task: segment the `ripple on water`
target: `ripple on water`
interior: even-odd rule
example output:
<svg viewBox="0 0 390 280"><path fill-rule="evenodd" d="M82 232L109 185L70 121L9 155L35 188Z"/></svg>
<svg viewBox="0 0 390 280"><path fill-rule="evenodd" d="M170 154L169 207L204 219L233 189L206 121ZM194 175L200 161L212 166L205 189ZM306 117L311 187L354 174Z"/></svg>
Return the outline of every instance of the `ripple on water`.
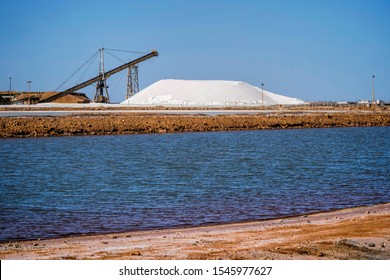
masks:
<svg viewBox="0 0 390 280"><path fill-rule="evenodd" d="M0 240L43 238L72 234L95 233L217 223L272 218L340 208L390 202L390 127L369 127L364 128L353 128L193 133L151 135L98 136L24 139L1 139L0 152L1 157L0 198Z"/></svg>

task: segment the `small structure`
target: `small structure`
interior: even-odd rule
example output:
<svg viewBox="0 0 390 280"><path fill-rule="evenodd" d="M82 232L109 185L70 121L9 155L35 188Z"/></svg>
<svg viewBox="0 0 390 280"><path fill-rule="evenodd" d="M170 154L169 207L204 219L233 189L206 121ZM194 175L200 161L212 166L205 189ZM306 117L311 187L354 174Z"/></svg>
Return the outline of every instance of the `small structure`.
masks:
<svg viewBox="0 0 390 280"><path fill-rule="evenodd" d="M7 104L13 103L12 102L14 99L15 101L15 96L19 94L21 94L20 93L13 91L0 91L0 105Z"/></svg>
<svg viewBox="0 0 390 280"><path fill-rule="evenodd" d="M42 100L58 94L58 92L4 92L0 92L0 104L4 105L11 104L37 104ZM83 93L69 93L61 97L52 99L51 102L56 103L90 103L90 99Z"/></svg>

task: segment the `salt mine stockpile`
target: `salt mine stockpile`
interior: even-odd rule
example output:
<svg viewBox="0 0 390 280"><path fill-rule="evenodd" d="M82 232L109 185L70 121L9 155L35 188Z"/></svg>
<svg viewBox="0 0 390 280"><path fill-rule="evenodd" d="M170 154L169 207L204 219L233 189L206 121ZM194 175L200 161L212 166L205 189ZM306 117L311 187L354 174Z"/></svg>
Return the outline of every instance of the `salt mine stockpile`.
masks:
<svg viewBox="0 0 390 280"><path fill-rule="evenodd" d="M131 97L122 102L123 105L146 106L169 106L192 107L219 107L226 106L231 107L268 105L295 105L306 104L302 100L273 93L251 85L247 83L238 81L212 80L183 80L168 79L161 80L153 84Z"/></svg>

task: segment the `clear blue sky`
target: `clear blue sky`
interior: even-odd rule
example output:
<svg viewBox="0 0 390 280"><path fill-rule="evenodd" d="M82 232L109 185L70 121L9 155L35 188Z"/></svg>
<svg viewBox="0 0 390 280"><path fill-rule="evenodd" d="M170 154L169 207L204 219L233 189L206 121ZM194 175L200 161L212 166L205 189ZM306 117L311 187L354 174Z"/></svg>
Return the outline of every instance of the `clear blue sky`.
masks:
<svg viewBox="0 0 390 280"><path fill-rule="evenodd" d="M138 1L124 0L112 1L0 0L0 24L1 28L0 59L0 89L8 91L11 76L13 90L27 91L27 81L31 80L31 91L54 90L94 53L101 47L148 52L153 49L158 50L160 55L140 64L139 72L141 89L161 79L212 79L244 81L257 86L264 82L266 90L309 101L322 100L358 100L371 98L372 75L376 74L375 83L376 98L390 101L390 0L280 1L245 0L235 1L174 0ZM117 102L124 100L126 75L125 71L108 80L112 101ZM117 66L122 62L106 54L106 68ZM138 56L124 53L114 53L125 61ZM98 65L96 60L89 76L96 75ZM94 88L90 87L82 91L93 97Z"/></svg>

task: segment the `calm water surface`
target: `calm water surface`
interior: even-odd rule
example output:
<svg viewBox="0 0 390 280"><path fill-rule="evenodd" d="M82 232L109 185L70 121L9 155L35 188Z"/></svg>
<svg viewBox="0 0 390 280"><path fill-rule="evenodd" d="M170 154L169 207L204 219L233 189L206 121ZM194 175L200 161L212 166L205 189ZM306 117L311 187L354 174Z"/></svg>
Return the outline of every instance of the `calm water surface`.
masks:
<svg viewBox="0 0 390 280"><path fill-rule="evenodd" d="M75 234L98 233L263 219L362 205L390 202L390 127L368 127L364 128L349 128L259 131L110 136L21 139L0 139L0 240L43 238Z"/></svg>

